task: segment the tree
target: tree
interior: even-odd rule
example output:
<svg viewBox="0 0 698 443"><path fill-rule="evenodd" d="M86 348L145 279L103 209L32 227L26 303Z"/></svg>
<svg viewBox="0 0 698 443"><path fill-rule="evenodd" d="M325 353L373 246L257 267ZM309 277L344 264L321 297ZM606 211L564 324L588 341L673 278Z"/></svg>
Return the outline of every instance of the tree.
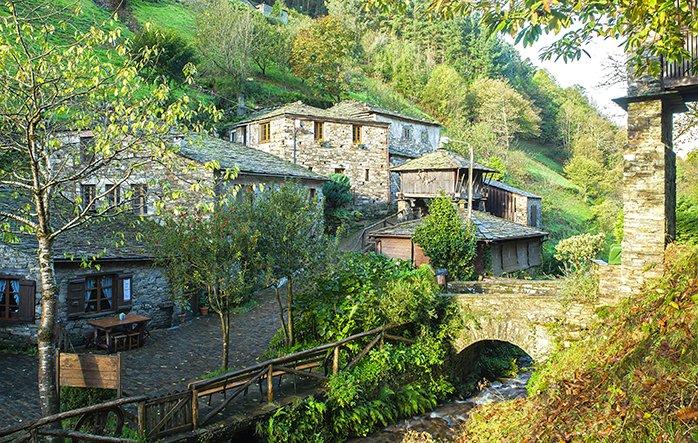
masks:
<svg viewBox="0 0 698 443"><path fill-rule="evenodd" d="M55 379L55 345L54 329L57 312L58 289L53 264L55 241L70 230L119 212L120 208L131 201L128 197L120 202L109 202L108 195L153 162L165 161L172 149L168 141L173 130L184 132L196 113L190 108L188 97L173 99L166 84L147 84L137 75L151 54L147 51L138 62L126 57L127 49L121 41L121 26L117 23L107 23L83 33L64 33L69 26L65 21L55 26L46 23L49 16L55 21L55 11L44 7L22 9L19 2L6 0L0 10L0 159L0 187L11 201L0 204L0 229L6 239L16 239L19 234L30 235L36 238L40 280L41 314L38 336L38 385L42 415L56 414L59 409ZM85 195L75 192L80 183L101 174L107 174L113 186ZM64 143L67 131L78 133L89 131L92 137L89 144ZM105 54L104 47L113 49Z"/></svg>
<svg viewBox="0 0 698 443"><path fill-rule="evenodd" d="M689 2L670 0L644 1L609 0L583 0L574 2L550 0L432 0L432 9L447 16L465 16L479 13L482 23L492 31L507 33L526 44L532 44L545 34L559 34L558 38L542 53L543 58L561 58L566 61L580 59L586 52L585 47L594 37L613 38L623 41L626 49L632 56L631 62L641 71L660 72L656 57L664 57L670 61L683 61L691 56L684 45L686 31L698 32L698 9L689 6ZM365 0L369 6L387 9L391 8L404 9L408 0Z"/></svg>
<svg viewBox="0 0 698 443"><path fill-rule="evenodd" d="M331 16L326 16L316 20L309 26L300 30L293 41L291 53L291 66L294 74L304 79L312 86L322 89L339 101L346 85L344 79L346 69L355 46L355 37L346 29L338 18Z"/></svg>
<svg viewBox="0 0 698 443"><path fill-rule="evenodd" d="M259 230L263 230L264 234L259 240L259 250L266 264L267 275L274 280L287 279L285 308L276 284L276 295L286 341L289 346L294 344L294 286L296 281L304 276L311 275L315 272L318 265L326 261L327 254L331 252L331 244L323 233L322 210L318 200L311 197L307 189L295 184L286 184L277 189L268 190L261 195L255 205Z"/></svg>
<svg viewBox="0 0 698 443"><path fill-rule="evenodd" d="M287 66L289 57L290 47L290 38L288 34L270 22L263 15L259 14L255 17L256 27L258 28L257 37L252 53L252 59L264 76L269 67L274 65L279 66Z"/></svg>
<svg viewBox="0 0 698 443"><path fill-rule="evenodd" d="M181 302L188 301L193 294L203 291L210 309L219 316L222 341L221 370L227 370L229 361L231 311L250 298L254 290L261 288L261 259L257 248L261 235L257 221L257 215L251 199L240 199L234 203L224 201L208 211L193 211L182 213L164 214L160 225L150 229L149 242L157 259L157 263L164 267L176 298Z"/></svg>
<svg viewBox="0 0 698 443"><path fill-rule="evenodd" d="M540 135L540 116L530 101L515 90L505 80L491 79L477 79L469 87L469 101L475 112L474 118L475 122L488 124L498 138L501 144L508 149L512 140L517 136L532 137Z"/></svg>
<svg viewBox="0 0 698 443"><path fill-rule="evenodd" d="M441 64L433 69L426 84L421 93L421 101L427 110L447 122L452 122L460 120L467 117L469 113L466 100L468 92L468 87L465 81L455 69L449 65L445 64Z"/></svg>
<svg viewBox="0 0 698 443"><path fill-rule="evenodd" d="M474 271L473 261L476 254L476 244L475 229L472 222L465 223L448 196L442 195L433 200L429 205L429 213L416 228L413 239L424 251L429 258L433 267L447 269L451 278L458 279L469 279L473 277Z"/></svg>
<svg viewBox="0 0 698 443"><path fill-rule="evenodd" d="M240 2L232 2L228 0L203 0L197 13L197 28L196 43L202 59L202 69L218 81L226 80L232 90L236 93L240 93L243 89L244 81L251 75L257 40L261 33L258 18L258 12Z"/></svg>
<svg viewBox="0 0 698 443"><path fill-rule="evenodd" d="M606 173L604 166L594 159L580 154L572 158L565 166L564 170L569 179L582 190L582 194L587 198L595 198L600 196L603 191L603 180Z"/></svg>
<svg viewBox="0 0 698 443"><path fill-rule="evenodd" d="M167 75L173 78L182 80L186 75L185 69L188 65L196 61L194 48L183 38L177 34L171 31L157 29L146 24L146 27L136 34L133 39L130 49L131 53L135 59L146 50L153 50L153 55L148 64L153 67L158 74L163 75Z"/></svg>

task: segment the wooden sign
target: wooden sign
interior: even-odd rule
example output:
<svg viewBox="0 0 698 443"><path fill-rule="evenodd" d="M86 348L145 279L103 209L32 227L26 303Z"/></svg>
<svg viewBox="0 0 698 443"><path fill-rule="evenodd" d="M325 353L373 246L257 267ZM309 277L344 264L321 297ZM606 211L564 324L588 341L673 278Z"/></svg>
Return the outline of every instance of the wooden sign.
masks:
<svg viewBox="0 0 698 443"><path fill-rule="evenodd" d="M117 390L117 396L121 398L121 367L120 354L111 355L78 354L64 353L58 353L57 375L58 386L94 388L112 389Z"/></svg>

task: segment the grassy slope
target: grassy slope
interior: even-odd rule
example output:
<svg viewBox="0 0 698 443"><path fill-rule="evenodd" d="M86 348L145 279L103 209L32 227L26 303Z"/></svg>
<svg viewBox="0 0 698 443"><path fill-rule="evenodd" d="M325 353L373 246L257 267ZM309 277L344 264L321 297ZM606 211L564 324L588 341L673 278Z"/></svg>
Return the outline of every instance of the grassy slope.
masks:
<svg viewBox="0 0 698 443"><path fill-rule="evenodd" d="M568 349L557 352L546 365L537 372L529 385L530 398L485 407L476 411L463 429L459 441L468 442L537 441L685 442L698 440L698 245L673 246L667 250L667 271L663 277L648 284L641 295L628 300L610 311L583 339Z"/></svg>
<svg viewBox="0 0 698 443"><path fill-rule="evenodd" d="M514 153L513 159L520 171L516 175L515 184L543 196L545 226L551 233L551 239L546 248L549 255L556 240L587 230L592 219L591 211L578 194L576 187L563 176L561 166L545 155L548 148L528 143L521 143L519 147L523 154ZM302 81L287 71L270 68L266 74L256 73L254 83L251 87L247 103L253 107L264 107L299 100L318 105L329 105ZM196 28L194 11L189 7L174 0L160 0L156 2L147 0L131 0L132 14L141 25L148 23L174 32L189 40L193 40ZM426 116L416 105L378 80L366 78L348 95L354 99L366 101L379 106L397 110L413 116ZM95 5L92 0L77 0L83 13L76 16L68 11L62 14L78 30L84 31L109 19L110 13ZM186 87L176 93L184 93L206 99L202 94ZM76 5L76 0L56 0L60 5ZM124 35L130 35L130 31L124 27Z"/></svg>

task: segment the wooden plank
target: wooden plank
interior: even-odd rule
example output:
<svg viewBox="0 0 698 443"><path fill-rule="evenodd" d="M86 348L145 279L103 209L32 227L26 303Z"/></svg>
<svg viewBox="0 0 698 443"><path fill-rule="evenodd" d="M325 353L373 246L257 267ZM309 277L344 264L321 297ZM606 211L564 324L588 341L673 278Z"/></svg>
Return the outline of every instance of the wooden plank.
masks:
<svg viewBox="0 0 698 443"><path fill-rule="evenodd" d="M55 436L74 439L94 442L115 443L138 443L137 440L97 435L68 430L40 430L38 434L48 436Z"/></svg>
<svg viewBox="0 0 698 443"><path fill-rule="evenodd" d="M119 355L78 354L60 353L60 359L61 367L64 369L79 369L86 368L107 369L111 369L113 370L119 359Z"/></svg>
<svg viewBox="0 0 698 443"><path fill-rule="evenodd" d="M101 388L117 390L120 397L120 355L71 354L65 353L61 353L57 356L59 361L57 375L58 381L60 386Z"/></svg>

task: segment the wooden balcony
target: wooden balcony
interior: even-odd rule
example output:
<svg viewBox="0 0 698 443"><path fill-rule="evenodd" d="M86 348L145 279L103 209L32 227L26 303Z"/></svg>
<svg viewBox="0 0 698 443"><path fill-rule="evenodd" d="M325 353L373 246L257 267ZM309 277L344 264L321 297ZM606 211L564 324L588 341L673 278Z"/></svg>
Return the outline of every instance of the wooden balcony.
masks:
<svg viewBox="0 0 698 443"><path fill-rule="evenodd" d="M686 38L684 45L685 50L690 54L690 58L679 62L670 62L662 59L662 76L661 78L663 90L670 90L678 88L694 86L698 85L698 36L694 35Z"/></svg>

